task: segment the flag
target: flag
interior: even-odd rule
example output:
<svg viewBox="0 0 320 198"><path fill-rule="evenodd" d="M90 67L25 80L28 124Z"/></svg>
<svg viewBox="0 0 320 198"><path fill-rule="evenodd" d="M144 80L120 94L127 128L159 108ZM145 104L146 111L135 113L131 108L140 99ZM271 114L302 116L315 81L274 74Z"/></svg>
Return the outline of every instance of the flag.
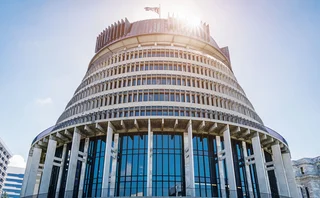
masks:
<svg viewBox="0 0 320 198"><path fill-rule="evenodd" d="M160 7L145 7L145 9L144 7L145 11L151 11L156 12L160 17Z"/></svg>

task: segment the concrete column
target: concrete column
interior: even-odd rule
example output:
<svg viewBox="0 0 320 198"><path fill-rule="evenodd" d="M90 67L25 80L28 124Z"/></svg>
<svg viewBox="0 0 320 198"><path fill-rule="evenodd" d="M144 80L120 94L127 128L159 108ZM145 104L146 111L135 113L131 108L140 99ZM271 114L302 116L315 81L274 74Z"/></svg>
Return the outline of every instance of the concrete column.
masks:
<svg viewBox="0 0 320 198"><path fill-rule="evenodd" d="M108 122L108 125L106 139L106 145L104 163L104 168L102 186L102 197L108 197L109 177L110 175L109 173L110 165L110 161L112 145L113 127L111 123L112 122ZM114 195L109 195L112 196Z"/></svg>
<svg viewBox="0 0 320 198"><path fill-rule="evenodd" d="M85 174L87 159L89 143L89 138L87 138L86 137L84 146L84 150L83 154L84 153L82 165L81 167L81 171L79 185L79 190L78 197L81 198L83 194L83 189Z"/></svg>
<svg viewBox="0 0 320 198"><path fill-rule="evenodd" d="M28 176L28 180L25 182L27 183L26 186L25 196L32 196L34 193L34 188L35 188L38 171L40 160L42 149L35 147L33 147L32 157L29 171Z"/></svg>
<svg viewBox="0 0 320 198"><path fill-rule="evenodd" d="M248 166L246 158L248 157L247 151L246 142L242 141L243 154L245 161L245 168L246 172L247 184L250 197L254 198L253 188L252 183L250 169L249 164Z"/></svg>
<svg viewBox="0 0 320 198"><path fill-rule="evenodd" d="M224 167L223 160L225 160L221 158L220 154L222 151L221 141L220 136L216 136L216 140L218 156L219 175L220 179L220 183L221 187L219 188L221 188L222 198L225 198L226 197L225 180Z"/></svg>
<svg viewBox="0 0 320 198"><path fill-rule="evenodd" d="M152 196L152 170L153 166L152 162L153 158L153 133L151 127L151 122L149 118L148 123L148 142L147 159L147 196Z"/></svg>
<svg viewBox="0 0 320 198"><path fill-rule="evenodd" d="M235 177L234 165L232 151L231 139L230 134L229 125L226 125L223 132L224 139L225 155L226 162L227 172L228 183L230 191L230 197L232 197L236 198L237 196L237 191Z"/></svg>
<svg viewBox="0 0 320 198"><path fill-rule="evenodd" d="M284 166L287 179L288 186L289 188L290 196L293 197L299 197L299 194L295 178L294 171L292 165L290 153L289 152L287 153L283 153L282 156Z"/></svg>
<svg viewBox="0 0 320 198"><path fill-rule="evenodd" d="M60 166L59 170L59 174L57 183L56 192L56 198L60 197L59 196L60 187L61 183L62 176L64 164L66 151L67 147L67 144L64 144L62 154Z"/></svg>
<svg viewBox="0 0 320 198"><path fill-rule="evenodd" d="M65 198L73 197L74 184L75 180L76 170L77 166L79 149L81 136L80 133L79 129L75 127L74 130L72 142L71 151L68 169L65 194Z"/></svg>
<svg viewBox="0 0 320 198"><path fill-rule="evenodd" d="M279 143L277 143L271 146L273 159L274 165L274 169L277 181L279 193L280 196L290 196L286 175L285 169L284 168L283 163L280 146Z"/></svg>
<svg viewBox="0 0 320 198"><path fill-rule="evenodd" d="M53 162L55 154L57 143L58 142L50 138L48 144L47 149L44 166L43 173L41 179L40 185L39 194L44 194L48 193L49 186L50 182L51 174L53 166Z"/></svg>
<svg viewBox="0 0 320 198"><path fill-rule="evenodd" d="M184 155L185 161L185 175L186 181L185 179L186 185L186 196L195 196L195 192L194 175L194 163L193 158L192 131L192 124L191 119L188 124L186 132L184 132L184 145L185 157Z"/></svg>
<svg viewBox="0 0 320 198"><path fill-rule="evenodd" d="M255 161L257 177L259 186L259 189L260 193L266 194L270 194L269 182L268 179L267 174L264 157L261 146L259 134L257 132L254 137L252 139L252 144Z"/></svg>
<svg viewBox="0 0 320 198"><path fill-rule="evenodd" d="M268 171L266 170L266 176L267 184L268 192L272 193L271 192L270 181L269 183L270 179L269 181ZM262 154L263 160L263 164L266 164L266 160L264 150L262 147L260 150ZM266 166L264 167L266 168Z"/></svg>
<svg viewBox="0 0 320 198"><path fill-rule="evenodd" d="M114 144L112 156L111 174L110 177L110 196L114 196L114 192L116 187L116 177L117 161L118 150L119 138L119 134L115 134L114 137Z"/></svg>
<svg viewBox="0 0 320 198"><path fill-rule="evenodd" d="M25 193L28 179L29 175L32 162L32 149L30 149L29 154L27 161L26 167L23 180L23 184L22 184L20 196L23 197L25 196Z"/></svg>

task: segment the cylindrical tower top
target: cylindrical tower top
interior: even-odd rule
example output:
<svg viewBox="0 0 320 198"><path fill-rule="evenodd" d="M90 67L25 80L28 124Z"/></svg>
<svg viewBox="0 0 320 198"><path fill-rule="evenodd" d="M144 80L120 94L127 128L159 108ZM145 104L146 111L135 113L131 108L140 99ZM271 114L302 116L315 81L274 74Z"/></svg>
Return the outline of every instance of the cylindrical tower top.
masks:
<svg viewBox="0 0 320 198"><path fill-rule="evenodd" d="M99 34L96 41L96 45L95 52L97 53L106 47L114 43L127 38L140 36L144 35L161 34L166 34L186 37L203 42L215 48L222 55L221 60L231 68L228 47L220 48L213 38L210 35L210 31L209 24L203 22L199 22L199 24L194 26L187 23L188 21L173 17L168 17L168 19L150 19L138 21L130 23L127 18L123 19L109 26ZM192 47L192 43L186 43L184 44L190 44Z"/></svg>

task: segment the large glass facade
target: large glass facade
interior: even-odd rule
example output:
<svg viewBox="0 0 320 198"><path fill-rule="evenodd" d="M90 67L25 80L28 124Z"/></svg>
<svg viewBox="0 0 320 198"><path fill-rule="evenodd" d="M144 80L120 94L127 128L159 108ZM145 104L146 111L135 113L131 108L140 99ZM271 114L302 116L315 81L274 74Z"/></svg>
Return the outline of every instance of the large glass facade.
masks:
<svg viewBox="0 0 320 198"><path fill-rule="evenodd" d="M115 196L146 196L147 194L147 141L147 137L148 137L146 133L137 133L131 134L125 133L127 134L120 134L119 137L118 158L117 169L116 183Z"/></svg>
<svg viewBox="0 0 320 198"><path fill-rule="evenodd" d="M237 191L238 198L249 198L249 194L248 190L246 172L245 167L245 163L243 153L242 141L231 139L232 145L233 159L234 163L235 175Z"/></svg>
<svg viewBox="0 0 320 198"><path fill-rule="evenodd" d="M83 197L97 197L101 196L102 188L102 184L104 165L106 142L105 143L106 137L104 136L98 136L100 137L96 137L90 138L87 157L87 161L85 175L83 191Z"/></svg>
<svg viewBox="0 0 320 198"><path fill-rule="evenodd" d="M153 135L153 154L152 183L152 196L172 196L173 194L178 195L185 195L184 160L183 133L171 133L155 132Z"/></svg>
<svg viewBox="0 0 320 198"><path fill-rule="evenodd" d="M193 146L194 164L195 186L195 192L197 197L221 197L221 190L219 174L218 160L216 139L215 136L210 135L206 134L200 135L193 135Z"/></svg>

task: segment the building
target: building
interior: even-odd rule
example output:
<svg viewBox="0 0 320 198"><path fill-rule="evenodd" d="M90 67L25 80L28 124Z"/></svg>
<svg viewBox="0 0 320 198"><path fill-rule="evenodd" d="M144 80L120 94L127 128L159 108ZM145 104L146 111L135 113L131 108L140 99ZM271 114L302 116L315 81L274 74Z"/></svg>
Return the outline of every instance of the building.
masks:
<svg viewBox="0 0 320 198"><path fill-rule="evenodd" d="M168 19L150 19L131 23L126 19L113 24L104 30L97 38L96 53L90 62L86 74L66 108L55 125L42 132L34 139L30 151L22 191L22 198L36 194L52 197L160 196L237 197L268 197L271 193L273 197L297 197L298 193L295 181L288 144L282 136L264 125L236 79L231 66L228 47L220 48L210 34L208 24L202 23L194 27L188 26L186 22L169 16Z"/></svg>
<svg viewBox="0 0 320 198"><path fill-rule="evenodd" d="M7 175L4 182L3 192L6 192L8 198L20 198L20 193L22 185L25 168L16 167L8 166L7 173Z"/></svg>
<svg viewBox="0 0 320 198"><path fill-rule="evenodd" d="M306 198L320 198L320 156L319 156L315 158L304 158L297 160L291 161L293 162L293 166L295 173L296 182L299 190L299 193L301 193L301 197Z"/></svg>
<svg viewBox="0 0 320 198"><path fill-rule="evenodd" d="M0 137L0 197L2 194L3 186L6 175L9 162L9 158L10 159L12 155L10 151L8 149L3 140Z"/></svg>

